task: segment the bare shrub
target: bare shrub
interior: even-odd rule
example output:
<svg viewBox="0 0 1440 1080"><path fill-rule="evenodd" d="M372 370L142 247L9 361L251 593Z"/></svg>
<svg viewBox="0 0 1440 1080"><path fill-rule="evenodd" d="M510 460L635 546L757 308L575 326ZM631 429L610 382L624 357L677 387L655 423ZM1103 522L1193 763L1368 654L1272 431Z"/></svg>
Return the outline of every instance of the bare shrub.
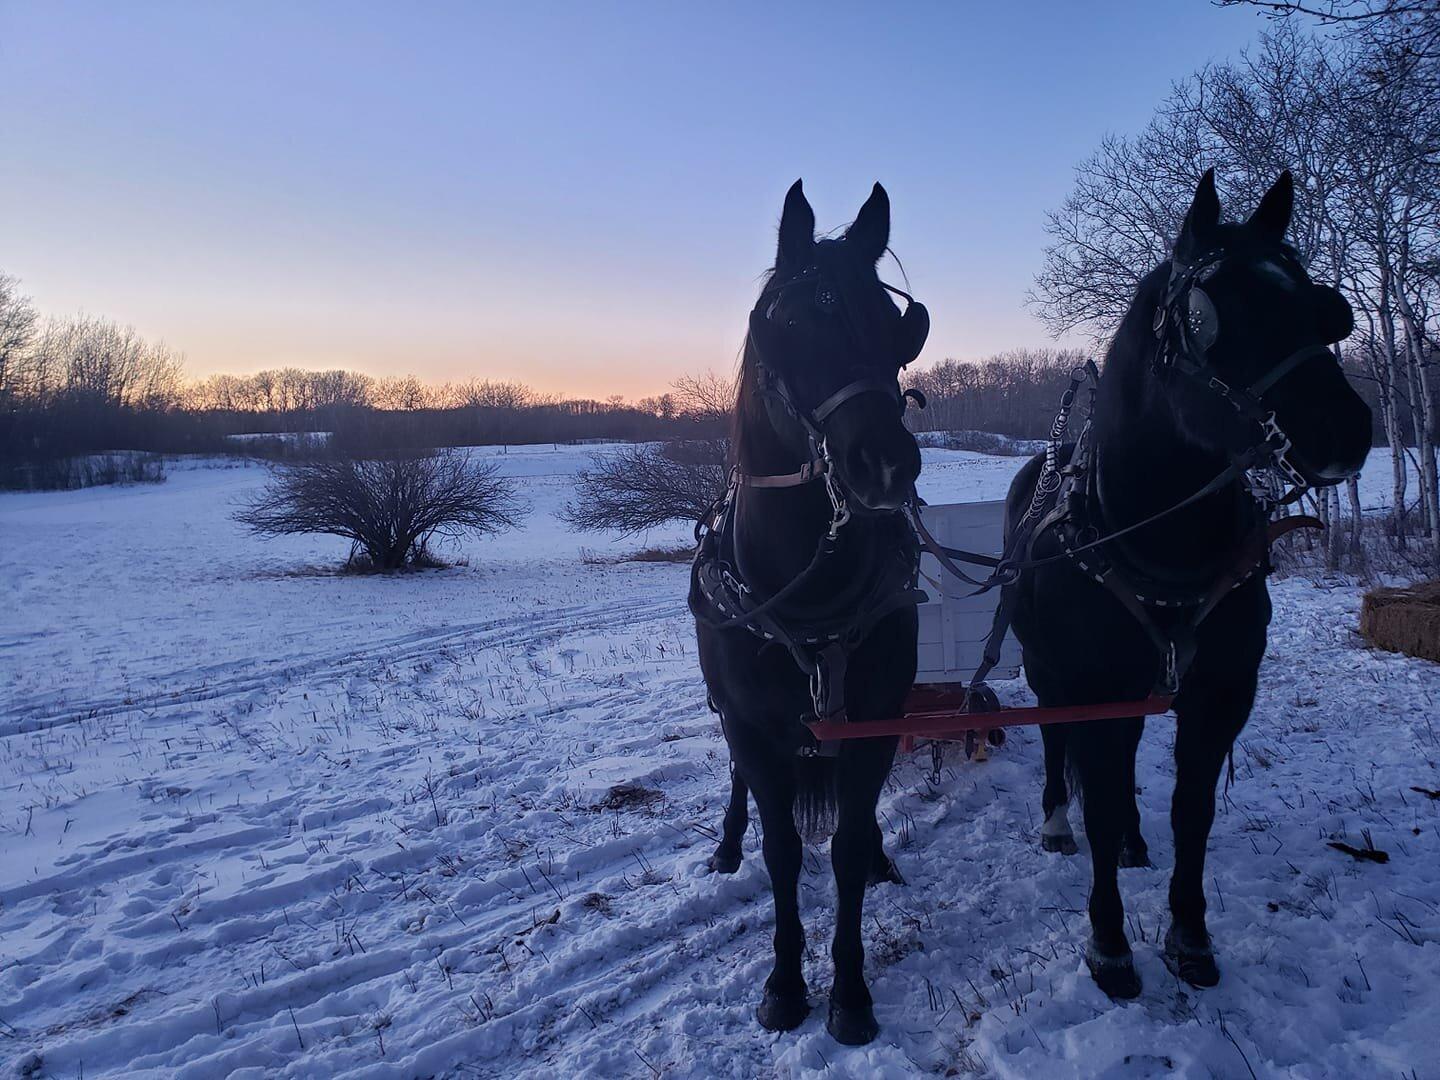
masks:
<svg viewBox="0 0 1440 1080"><path fill-rule="evenodd" d="M591 466L577 472L576 495L562 510L560 516L571 528L582 531L608 531L627 535L676 521L697 522L725 489L728 473L728 441L718 439L635 445L595 457Z"/></svg>
<svg viewBox="0 0 1440 1080"><path fill-rule="evenodd" d="M517 499L513 480L498 475L498 464L475 465L465 453L452 451L434 454L397 454L378 459L310 459L277 467L268 486L248 505L235 518L258 535L321 533L345 537L352 542L351 562L379 571L438 565L427 549L434 536L490 535L517 526L527 512Z"/></svg>

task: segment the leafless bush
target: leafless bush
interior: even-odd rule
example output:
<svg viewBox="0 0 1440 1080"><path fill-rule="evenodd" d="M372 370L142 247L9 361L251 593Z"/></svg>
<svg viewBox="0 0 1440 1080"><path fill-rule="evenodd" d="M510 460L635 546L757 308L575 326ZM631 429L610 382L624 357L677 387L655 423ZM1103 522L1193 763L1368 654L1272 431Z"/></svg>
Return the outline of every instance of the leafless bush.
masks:
<svg viewBox="0 0 1440 1080"><path fill-rule="evenodd" d="M436 565L427 548L434 536L488 535L517 526L526 512L516 497L514 481L498 475L497 464L474 465L465 453L451 451L437 454L397 454L378 459L311 459L277 467L268 486L235 517L244 525L259 535L319 533L341 536L352 541L351 562L361 557L370 568L389 572L409 566Z"/></svg>
<svg viewBox="0 0 1440 1080"><path fill-rule="evenodd" d="M582 531L608 531L627 535L676 521L697 522L724 490L728 473L728 442L719 439L634 445L595 458L591 466L577 472L576 497L564 507L560 516L571 528Z"/></svg>

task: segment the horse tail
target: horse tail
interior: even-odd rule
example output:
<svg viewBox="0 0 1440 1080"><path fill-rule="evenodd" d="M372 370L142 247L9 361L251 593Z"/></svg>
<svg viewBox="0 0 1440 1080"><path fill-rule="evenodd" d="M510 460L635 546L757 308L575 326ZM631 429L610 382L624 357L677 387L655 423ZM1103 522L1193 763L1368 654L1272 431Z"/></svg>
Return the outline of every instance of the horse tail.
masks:
<svg viewBox="0 0 1440 1080"><path fill-rule="evenodd" d="M804 841L811 842L820 839L832 832L835 825L837 801L836 794L836 758L821 756L797 756L794 760L795 794L793 812L795 826Z"/></svg>

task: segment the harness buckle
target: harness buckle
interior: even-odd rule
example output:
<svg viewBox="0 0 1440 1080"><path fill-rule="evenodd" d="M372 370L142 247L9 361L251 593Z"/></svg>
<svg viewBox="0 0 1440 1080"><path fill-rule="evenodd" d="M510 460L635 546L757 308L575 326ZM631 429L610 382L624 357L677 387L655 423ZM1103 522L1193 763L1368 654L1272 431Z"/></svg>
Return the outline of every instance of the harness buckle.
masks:
<svg viewBox="0 0 1440 1080"><path fill-rule="evenodd" d="M750 591L749 587L735 576L729 568L721 568L720 575L723 583L737 595L748 595Z"/></svg>
<svg viewBox="0 0 1440 1080"><path fill-rule="evenodd" d="M821 440L820 449L821 457L825 464L824 479L827 494L832 507L832 518L827 539L833 541L837 539L839 529L849 522L851 515L847 501L836 480L836 473L828 447L828 440Z"/></svg>
<svg viewBox="0 0 1440 1080"><path fill-rule="evenodd" d="M1164 694L1173 696L1179 691L1179 680L1176 644L1172 638L1167 647L1164 664Z"/></svg>
<svg viewBox="0 0 1440 1080"><path fill-rule="evenodd" d="M1307 489L1311 484L1306 478L1287 458L1293 444L1279 424L1275 412L1271 411L1261 422L1263 444L1269 452L1273 468L1281 472L1289 483L1299 489Z"/></svg>

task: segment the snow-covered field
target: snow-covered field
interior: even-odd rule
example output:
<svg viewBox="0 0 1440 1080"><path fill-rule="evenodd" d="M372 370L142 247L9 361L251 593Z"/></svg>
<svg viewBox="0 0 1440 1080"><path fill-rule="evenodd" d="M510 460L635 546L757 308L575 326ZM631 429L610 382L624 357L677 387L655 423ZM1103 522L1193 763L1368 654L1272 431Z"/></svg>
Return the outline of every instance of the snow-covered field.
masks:
<svg viewBox="0 0 1440 1080"><path fill-rule="evenodd" d="M1211 844L1211 919L1226 977L1204 994L1175 982L1155 946L1166 920L1170 720L1153 720L1142 753L1142 809L1156 869L1125 870L1123 882L1145 994L1118 1006L1095 990L1080 959L1089 864L1039 851L1039 738L1021 730L985 765L951 759L938 788L927 784L928 759L900 764L882 802L888 841L909 884L871 890L864 933L882 1037L864 1050L839 1047L823 1030L832 906L827 856L813 851L802 882L815 1013L796 1034L769 1036L751 1018L770 959L769 886L752 836L742 872L726 878L704 872L725 793L726 755L696 672L683 566L615 561L641 542L611 543L567 533L554 518L590 448L493 452L537 507L525 529L450 553L469 561L450 570L391 578L335 576L347 545L328 538L257 541L229 520L234 504L263 482L263 469L201 462L172 466L164 485L0 497L0 1076L634 1076L1433 1076L1440 994L1440 803L1412 788L1440 789L1440 667L1359 646L1357 589L1281 581L1260 703L1239 747ZM932 502L999 497L1021 460L927 449L922 491ZM1326 845L1333 838L1363 847L1368 836L1390 861L1360 863ZM1365 485L1377 502L1388 483L1380 460Z"/></svg>

